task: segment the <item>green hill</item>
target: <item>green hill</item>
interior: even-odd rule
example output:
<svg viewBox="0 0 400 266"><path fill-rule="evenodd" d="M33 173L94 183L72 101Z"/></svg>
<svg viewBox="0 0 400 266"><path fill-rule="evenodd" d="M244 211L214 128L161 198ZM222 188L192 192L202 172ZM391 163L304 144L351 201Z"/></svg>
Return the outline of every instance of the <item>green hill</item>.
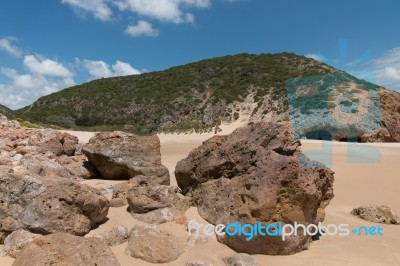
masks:
<svg viewBox="0 0 400 266"><path fill-rule="evenodd" d="M0 105L0 114L2 114L6 116L7 118L12 119L14 118L14 112L10 109L2 105Z"/></svg>
<svg viewBox="0 0 400 266"><path fill-rule="evenodd" d="M212 129L223 121L228 122L235 120L253 104L252 112L249 116L260 119L266 116L280 117L285 120L287 108L285 82L291 78L310 76L332 73L337 73L338 71L326 65L305 57L289 53L255 55L249 54L242 54L211 59L176 67L163 71L130 76L107 78L96 80L80 85L40 98L30 106L17 111L20 116L35 122L51 124L67 128L86 130L112 130L121 129L140 134L148 134L158 132L178 132L191 130L202 131Z"/></svg>

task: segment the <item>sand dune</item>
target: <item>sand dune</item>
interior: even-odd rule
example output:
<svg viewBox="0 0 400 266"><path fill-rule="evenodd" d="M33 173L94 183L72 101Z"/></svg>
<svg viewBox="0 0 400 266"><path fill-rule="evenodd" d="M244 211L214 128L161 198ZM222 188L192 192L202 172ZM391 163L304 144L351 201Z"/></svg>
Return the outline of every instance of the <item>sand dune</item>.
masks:
<svg viewBox="0 0 400 266"><path fill-rule="evenodd" d="M338 224L347 223L352 227L376 225L349 215L352 208L367 204L386 204L400 214L400 144L362 144L358 147L375 147L380 154L380 160L376 163L354 163L348 162L347 154L348 147L347 143L324 143L331 149L318 153L314 159L325 160L332 154L332 168L335 172L334 198L326 209L326 218L323 224ZM291 256L278 256L252 255L261 265L365 265L400 265L400 226L390 225L382 225L384 236L361 236L351 235L346 237L340 236L325 236L312 243L310 249ZM185 158L191 150L213 135L209 134L171 135L160 135L162 161L170 170L172 183L176 184L173 172L176 164L180 159ZM185 247L186 252L174 262L166 265L181 265L190 260L203 260L218 265L222 265L222 257L233 254L233 250L213 240L206 245L195 247ZM122 223L129 228L135 224L142 223L135 219L126 211L126 207L110 208L107 222L95 230L100 231ZM128 256L123 253L127 243L111 248L123 266L134 265L154 265ZM177 236L182 245L186 244L187 234L184 226L173 222L161 225L161 227ZM306 140L302 142L302 150L307 151L321 149L323 142ZM206 223L198 214L196 208L190 208L186 214L189 219L193 218L200 222ZM84 181L98 188L116 181L96 180ZM370 160L370 153L358 150L355 156L360 160ZM70 132L79 137L85 143L93 133ZM0 265L11 265L13 259L7 258L0 258ZM225 127L222 133L229 133L235 127Z"/></svg>

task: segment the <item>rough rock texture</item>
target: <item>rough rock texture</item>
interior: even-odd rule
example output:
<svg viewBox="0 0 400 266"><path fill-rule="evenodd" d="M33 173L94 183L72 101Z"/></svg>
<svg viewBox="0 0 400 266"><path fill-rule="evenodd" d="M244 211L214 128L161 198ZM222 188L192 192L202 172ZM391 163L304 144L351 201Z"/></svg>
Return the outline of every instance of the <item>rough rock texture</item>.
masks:
<svg viewBox="0 0 400 266"><path fill-rule="evenodd" d="M14 175L23 176L27 174L46 177L50 177L55 175L66 178L80 180L95 177L96 173L90 163L86 161L86 156L80 155L75 156L75 152L78 146L78 139L74 136L51 129L39 129L21 128L17 121L9 121L2 116L0 126L0 166L6 166Z"/></svg>
<svg viewBox="0 0 400 266"><path fill-rule="evenodd" d="M333 197L333 172L317 162L311 161L299 151L300 142L291 140L290 126L286 123L280 124L257 123L243 128L239 128L230 135L213 137L191 152L188 157L178 162L175 172L177 183L185 195L190 195L197 204L199 213L204 219L213 224L227 224L237 222L255 224L260 221L266 224L280 222L284 224L292 224L296 222L307 225L315 224L324 219L324 209ZM243 252L251 254L291 254L304 250L311 241L310 236L292 236L284 241L277 237L255 237L250 241L246 241L244 236L227 237L229 236L218 237L218 241L222 242L238 252Z"/></svg>
<svg viewBox="0 0 400 266"><path fill-rule="evenodd" d="M376 223L391 224L400 224L400 216L395 213L387 206L379 206L370 205L366 206L362 206L357 208L354 208L351 212L353 215L365 220Z"/></svg>
<svg viewBox="0 0 400 266"><path fill-rule="evenodd" d="M42 235L38 234L34 234L28 231L21 229L11 233L5 240L3 250L1 254L3 256L9 256L15 258L25 246L31 242L35 239L42 236Z"/></svg>
<svg viewBox="0 0 400 266"><path fill-rule="evenodd" d="M127 196L128 198L128 191L133 188L136 187L151 184L153 179L142 175L138 175L130 179L129 181L123 182L119 184L114 185L112 193L112 198L110 202L110 206L113 207L119 207L123 206L128 205Z"/></svg>
<svg viewBox="0 0 400 266"><path fill-rule="evenodd" d="M127 240L129 236L129 229L122 225L118 225L106 231L102 232L93 232L93 231L86 235L84 236L87 237L93 237L98 238L102 240L109 246L114 246L119 245L127 241Z"/></svg>
<svg viewBox="0 0 400 266"><path fill-rule="evenodd" d="M226 257L223 258L223 262L224 262L226 266L261 266L261 264L255 261L252 257L247 254L237 254L232 256Z"/></svg>
<svg viewBox="0 0 400 266"><path fill-rule="evenodd" d="M138 175L142 175L157 179L156 183L169 185L169 173L167 168L161 164L160 141L156 135L150 136L138 136L122 132L100 132L90 139L89 143L83 146L82 151L95 166L101 176L108 179L129 179Z"/></svg>
<svg viewBox="0 0 400 266"><path fill-rule="evenodd" d="M178 217L184 214L186 210L190 207L191 203L189 198L182 195L180 190L177 186L154 185L150 185L148 186L141 186L135 187L129 190L127 200L129 204L129 210L134 217L144 222L157 224L174 221Z"/></svg>
<svg viewBox="0 0 400 266"><path fill-rule="evenodd" d="M195 260L197 261L189 261L184 264L184 266L212 266L214 265L210 263L205 261L201 261Z"/></svg>
<svg viewBox="0 0 400 266"><path fill-rule="evenodd" d="M183 253L183 249L178 243L177 239L173 236L167 233L162 231L159 227L152 225L135 225L131 230L127 248L126 247L125 253L133 257L141 259L148 262L155 263L166 263L171 262L175 260Z"/></svg>
<svg viewBox="0 0 400 266"><path fill-rule="evenodd" d="M38 238L33 241L24 248L19 254L13 264L13 266L24 266L28 265L33 266L48 266L53 265L68 266L85 265L108 266L115 266L120 265L108 246L100 240L95 238L86 238L75 236L65 233L57 233Z"/></svg>
<svg viewBox="0 0 400 266"><path fill-rule="evenodd" d="M400 142L400 93L392 91L382 88L380 88L379 91L381 117L383 129L377 132L372 132L361 136L361 142Z"/></svg>
<svg viewBox="0 0 400 266"><path fill-rule="evenodd" d="M108 213L109 203L107 199L101 195L97 189L69 180L61 178L38 178L27 176L22 177L8 176L9 175L0 177L0 197L1 201L0 208L0 231L11 232L20 229L25 229L37 233L45 234L57 232L66 232L77 235L84 235L88 233L90 229L105 219Z"/></svg>

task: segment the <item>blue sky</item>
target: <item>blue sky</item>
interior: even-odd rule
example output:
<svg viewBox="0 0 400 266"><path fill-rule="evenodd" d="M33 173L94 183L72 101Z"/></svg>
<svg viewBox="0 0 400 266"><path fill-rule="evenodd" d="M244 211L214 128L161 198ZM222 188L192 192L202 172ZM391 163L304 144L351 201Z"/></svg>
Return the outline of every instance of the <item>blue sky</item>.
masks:
<svg viewBox="0 0 400 266"><path fill-rule="evenodd" d="M351 1L340 0L332 2L316 0L297 1L235 0L43 0L39 2L30 0L1 0L0 8L0 103L15 109L30 104L39 97L73 85L82 83L96 78L161 70L174 66L213 57L244 52L251 53L273 53L286 51L309 56L366 79L395 90L400 90L400 36L398 28L400 24L400 3L396 1Z"/></svg>

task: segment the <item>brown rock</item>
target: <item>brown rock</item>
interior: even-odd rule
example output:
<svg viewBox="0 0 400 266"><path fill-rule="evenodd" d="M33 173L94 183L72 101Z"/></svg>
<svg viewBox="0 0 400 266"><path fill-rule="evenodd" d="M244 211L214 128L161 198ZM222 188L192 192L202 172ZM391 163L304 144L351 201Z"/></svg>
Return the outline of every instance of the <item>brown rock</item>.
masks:
<svg viewBox="0 0 400 266"><path fill-rule="evenodd" d="M8 176L0 177L0 197L2 201L0 205L0 231L11 232L20 229L25 229L37 233L45 234L57 232L66 232L78 235L86 235L92 228L105 219L108 213L109 204L107 199L99 194L101 193L94 188L72 181L61 178L38 178L27 176L22 177Z"/></svg>
<svg viewBox="0 0 400 266"><path fill-rule="evenodd" d="M28 265L33 266L45 266L56 265L65 266L86 265L109 266L115 266L119 265L118 261L108 246L100 240L95 238L85 238L63 233L57 233L38 238L27 245L19 254L13 264L13 266L24 266Z"/></svg>
<svg viewBox="0 0 400 266"><path fill-rule="evenodd" d="M363 206L356 208L354 208L350 213L364 220L365 220L376 223L389 224L400 224L400 216L395 213L387 206L382 206L366 205L368 206Z"/></svg>
<svg viewBox="0 0 400 266"><path fill-rule="evenodd" d="M93 232L93 231L86 235L84 236L87 237L93 237L98 238L105 242L108 246L114 246L119 245L127 241L127 240L129 236L129 229L122 225L118 225L106 231L100 232Z"/></svg>
<svg viewBox="0 0 400 266"><path fill-rule="evenodd" d="M226 266L261 266L261 264L255 261L256 260L247 254L236 254L236 255L225 257L223 258L223 262L224 262Z"/></svg>
<svg viewBox="0 0 400 266"><path fill-rule="evenodd" d="M178 187L174 186L154 185L147 186L143 186L135 187L129 190L128 197L129 209L132 215L137 219L144 222L154 224L159 224L173 221L178 217L184 214L187 209L191 206L191 202L189 198L182 195Z"/></svg>
<svg viewBox="0 0 400 266"><path fill-rule="evenodd" d="M35 239L42 236L42 235L38 234L34 234L22 229L15 231L8 235L4 242L4 245L2 255L5 256L9 256L15 258L25 246L31 242Z"/></svg>
<svg viewBox="0 0 400 266"><path fill-rule="evenodd" d="M333 197L333 172L321 164L311 161L306 157L300 154L300 142L292 140L289 124L274 124L258 123L250 126L238 129L229 135L213 137L191 152L188 157L178 162L175 173L178 185L185 195L190 195L197 204L199 213L204 219L213 224L229 224L234 222L255 224L261 221L264 225L279 222L286 224L300 223L305 225L318 223L324 219L324 209ZM238 252L243 252L251 254L292 254L303 250L307 248L311 240L310 236L293 236L283 241L279 238L257 236L247 242L244 236L229 237L225 235L217 239Z"/></svg>
<svg viewBox="0 0 400 266"><path fill-rule="evenodd" d="M84 145L82 151L95 166L101 176L110 179L129 179L138 175L142 175L159 180L155 183L169 185L169 173L167 168L161 164L160 143L157 136L138 136L122 132L103 132L97 134L91 138L88 144Z"/></svg>
<svg viewBox="0 0 400 266"><path fill-rule="evenodd" d="M166 263L171 262L177 259L183 253L183 249L178 243L177 239L173 236L161 230L158 226L143 225L135 225L130 232L130 236L128 241L128 245L125 251L126 254L133 257L138 258L151 263Z"/></svg>

